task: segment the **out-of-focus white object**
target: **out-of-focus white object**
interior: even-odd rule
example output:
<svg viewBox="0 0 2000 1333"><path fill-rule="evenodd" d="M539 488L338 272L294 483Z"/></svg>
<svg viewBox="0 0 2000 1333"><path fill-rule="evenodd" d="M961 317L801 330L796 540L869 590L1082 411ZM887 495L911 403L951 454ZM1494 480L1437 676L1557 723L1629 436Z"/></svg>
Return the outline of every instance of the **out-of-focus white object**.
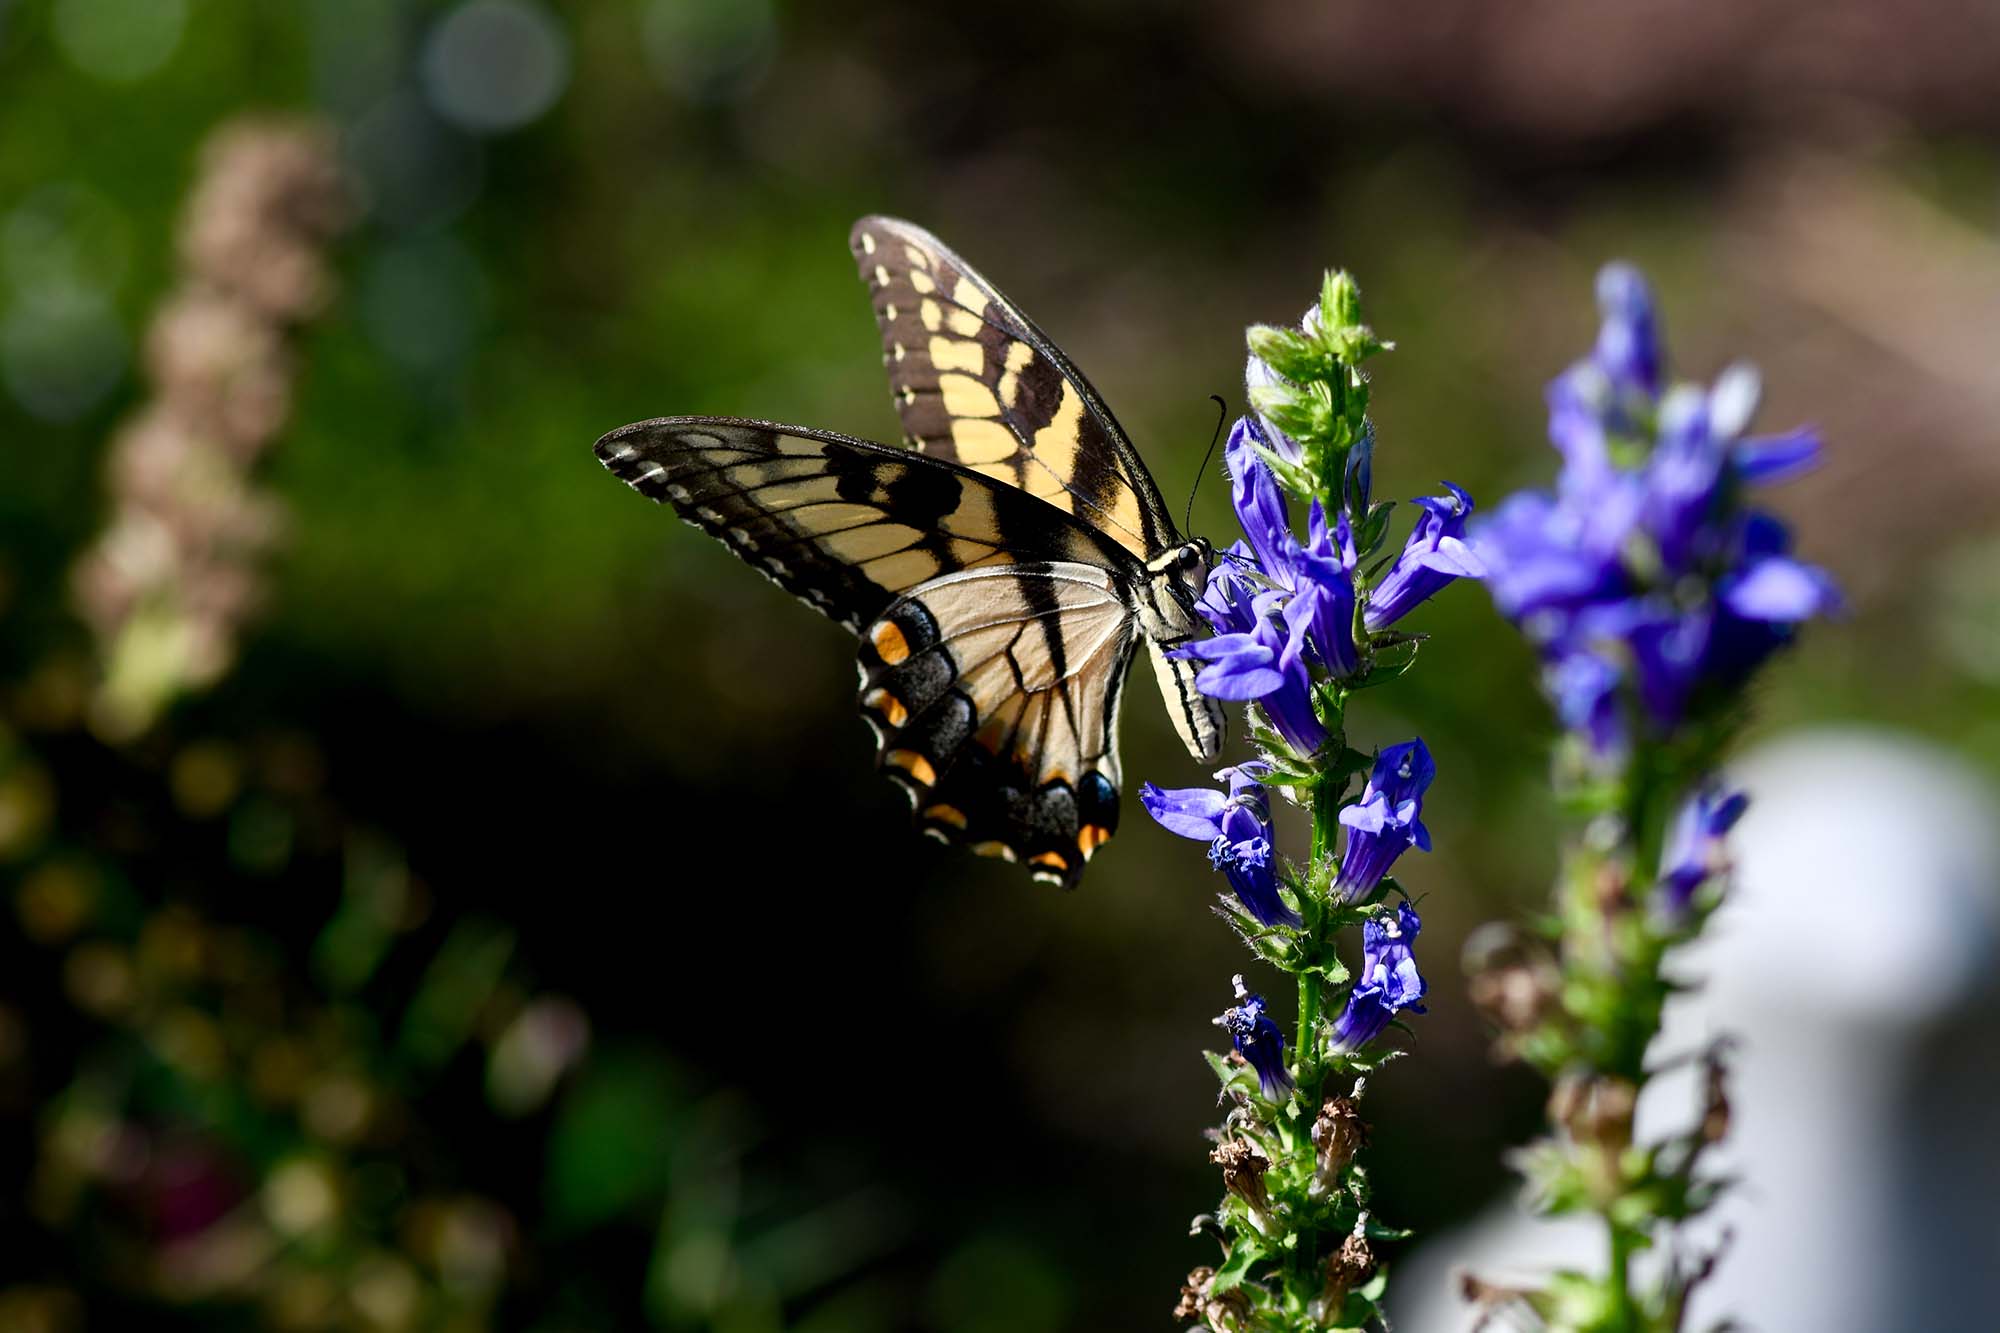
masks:
<svg viewBox="0 0 2000 1333"><path fill-rule="evenodd" d="M1732 837L1737 878L1701 944L1676 959L1675 974L1707 983L1672 1003L1655 1057L1697 1050L1722 1032L1742 1039L1732 1070L1732 1135L1708 1166L1743 1180L1696 1233L1707 1241L1726 1228L1736 1237L1719 1270L1694 1301L1691 1332L1730 1315L1765 1333L1877 1333L1886 1327L1940 1333L2000 1328L2000 1009L1994 962L2000 957L2000 799L1984 776L1950 752L1895 732L1828 728L1770 742L1731 767L1730 783L1751 793L1751 806ZM1563 1265L1602 1271L1605 1245L1595 1220L1539 1221L1508 1201L1417 1249L1394 1276L1392 1308L1403 1333L1467 1329L1477 1317L1458 1296L1459 1272L1505 1281ZM1655 1080L1638 1110L1642 1139L1691 1123L1700 1099L1692 1069Z"/></svg>

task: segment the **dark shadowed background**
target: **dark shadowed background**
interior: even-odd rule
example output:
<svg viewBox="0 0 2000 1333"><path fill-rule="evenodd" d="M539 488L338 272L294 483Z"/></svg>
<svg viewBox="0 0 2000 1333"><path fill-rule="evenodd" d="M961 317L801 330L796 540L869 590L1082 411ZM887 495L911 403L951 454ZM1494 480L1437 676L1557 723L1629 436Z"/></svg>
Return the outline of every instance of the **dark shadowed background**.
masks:
<svg viewBox="0 0 2000 1333"><path fill-rule="evenodd" d="M937 1330L1164 1328L1180 1274L1211 1257L1184 1221L1212 1204L1213 1079L1197 1055L1244 959L1206 906L1216 885L1198 851L1134 816L1073 896L912 837L853 710L850 640L601 472L589 446L607 428L666 412L746 414L895 438L874 330L843 239L861 212L899 213L937 231L1036 316L1104 391L1178 507L1214 424L1209 392L1240 398L1244 325L1297 318L1328 265L1352 269L1393 354L1376 363L1377 490L1410 497L1450 477L1485 502L1550 475L1540 390L1592 337L1591 274L1608 257L1638 261L1658 283L1679 372L1705 378L1739 355L1766 372L1766 425L1819 424L1829 462L1777 500L1853 604L1771 672L1756 724L1770 734L1815 718L1896 725L2000 765L2000 156L2000 11L1945 2L1534 3L884 6L732 0L0 0L0 871L10 913L0 935L0 1330L142 1327ZM154 312L185 277L180 218L212 130L245 116L319 117L356 185L324 229L330 288L290 316L252 472L256 515L204 670L159 647L80 570L144 482L106 460L175 372ZM1455 962L1468 928L1536 901L1554 864L1540 706L1524 649L1468 585L1417 616L1435 637L1406 683L1357 707L1360 744L1424 735L1441 772L1425 813L1438 848L1402 875L1423 900L1432 1010L1371 1094L1380 1211L1433 1232L1507 1189L1499 1152L1533 1132L1540 1088L1490 1063ZM1199 781L1142 681L1125 725L1127 781ZM186 676L134 720L100 680ZM171 547L134 539L106 558L148 588ZM1225 540L1227 488L1212 472L1194 502L1195 530Z"/></svg>

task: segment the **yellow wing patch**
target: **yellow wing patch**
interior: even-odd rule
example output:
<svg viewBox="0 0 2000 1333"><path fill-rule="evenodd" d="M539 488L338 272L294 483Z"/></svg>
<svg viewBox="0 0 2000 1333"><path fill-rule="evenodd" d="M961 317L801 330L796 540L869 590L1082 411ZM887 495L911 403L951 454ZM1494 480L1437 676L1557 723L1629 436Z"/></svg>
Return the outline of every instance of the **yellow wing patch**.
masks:
<svg viewBox="0 0 2000 1333"><path fill-rule="evenodd" d="M925 452L973 467L988 477L1019 488L1090 525L1143 560L1157 553L1173 536L1172 521L1131 445L1089 384L1032 323L988 282L926 232L900 221L872 216L857 223L851 241L863 274L871 275L876 313L898 410L907 438Z"/></svg>

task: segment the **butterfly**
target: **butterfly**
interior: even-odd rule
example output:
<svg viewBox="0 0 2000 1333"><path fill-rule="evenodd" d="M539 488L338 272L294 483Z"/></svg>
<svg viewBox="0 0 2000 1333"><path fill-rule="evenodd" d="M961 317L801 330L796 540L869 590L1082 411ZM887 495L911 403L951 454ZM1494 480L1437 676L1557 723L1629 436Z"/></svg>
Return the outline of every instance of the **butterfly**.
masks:
<svg viewBox="0 0 2000 1333"><path fill-rule="evenodd" d="M1211 761L1222 747L1222 709L1193 685L1198 666L1170 654L1207 629L1196 608L1216 555L1207 541L1182 538L1137 452L1095 389L1042 331L980 274L920 227L873 215L854 224L849 245L871 294L906 446L891 447L824 430L730 417L664 417L621 427L596 441L596 456L618 478L710 535L779 585L859 635L860 709L876 734L878 767L905 790L924 834L1025 864L1036 879L1074 887L1091 855L1117 829L1120 779L1117 728L1122 685L1137 642L1146 641L1164 698L1190 754Z"/></svg>

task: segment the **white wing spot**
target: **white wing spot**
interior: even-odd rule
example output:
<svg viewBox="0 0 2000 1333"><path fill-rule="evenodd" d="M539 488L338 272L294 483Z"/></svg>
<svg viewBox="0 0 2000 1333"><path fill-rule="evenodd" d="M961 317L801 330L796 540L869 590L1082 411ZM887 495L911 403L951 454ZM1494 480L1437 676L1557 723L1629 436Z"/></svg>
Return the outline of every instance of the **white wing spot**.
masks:
<svg viewBox="0 0 2000 1333"><path fill-rule="evenodd" d="M884 313L886 320L893 323L898 317L897 306L892 302L885 304Z"/></svg>
<svg viewBox="0 0 2000 1333"><path fill-rule="evenodd" d="M691 495L687 488L677 483L673 483L666 486L667 495L676 502L685 504L691 499ZM664 473L664 468L659 471Z"/></svg>
<svg viewBox="0 0 2000 1333"><path fill-rule="evenodd" d="M696 516L704 522L714 526L721 526L723 522L723 517L718 511L706 506L696 508Z"/></svg>
<svg viewBox="0 0 2000 1333"><path fill-rule="evenodd" d="M864 253L871 255L876 251L876 242L872 234L864 232L861 238L861 243Z"/></svg>
<svg viewBox="0 0 2000 1333"><path fill-rule="evenodd" d="M874 271L878 286L886 288L890 283L890 276L885 266L877 264Z"/></svg>
<svg viewBox="0 0 2000 1333"><path fill-rule="evenodd" d="M727 530L727 538L748 551L755 551L756 543L747 530L741 527L732 527Z"/></svg>

